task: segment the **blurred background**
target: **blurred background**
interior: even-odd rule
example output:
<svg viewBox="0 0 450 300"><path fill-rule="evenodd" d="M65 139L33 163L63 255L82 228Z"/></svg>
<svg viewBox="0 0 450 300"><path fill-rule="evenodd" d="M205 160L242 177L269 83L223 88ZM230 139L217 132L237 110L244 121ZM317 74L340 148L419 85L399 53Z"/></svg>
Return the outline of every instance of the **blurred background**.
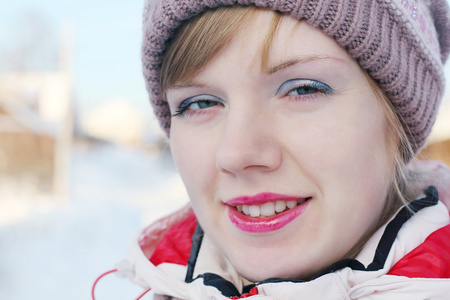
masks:
<svg viewBox="0 0 450 300"><path fill-rule="evenodd" d="M150 108L141 73L140 54L142 0L57 0L32 1L28 0L0 0L0 299L90 299L90 288L97 276L111 269L125 257L128 246L137 231L154 220L187 203L186 193L172 163L168 147ZM438 120L428 146L424 151L424 157L443 160L450 165L450 93L447 91ZM112 275L100 281L96 294L98 299L135 299L142 289ZM450 65L446 66L447 86L450 86ZM149 294L142 299L151 299Z"/></svg>
<svg viewBox="0 0 450 300"><path fill-rule="evenodd" d="M47 0L41 1L19 0L0 0L0 299L90 299L90 288L97 276L111 269L125 257L128 247L137 231L145 225L183 205L187 200L183 186L172 164L165 138L152 114L142 76L140 61L141 19L143 1L115 0ZM143 290L111 274L100 282L96 292L97 299L135 299Z"/></svg>

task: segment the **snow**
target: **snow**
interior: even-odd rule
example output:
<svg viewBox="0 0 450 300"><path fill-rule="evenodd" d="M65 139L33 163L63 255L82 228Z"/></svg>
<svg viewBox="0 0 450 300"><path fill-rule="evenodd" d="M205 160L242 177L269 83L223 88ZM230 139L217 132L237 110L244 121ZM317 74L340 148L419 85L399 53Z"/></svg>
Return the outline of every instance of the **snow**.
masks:
<svg viewBox="0 0 450 300"><path fill-rule="evenodd" d="M179 176L167 159L130 149L114 147L103 147L92 151L79 150L74 151L72 162L70 199L66 201L39 194L28 183L0 182L0 274L0 299L26 300L31 299L90 299L90 290L93 283L99 275L111 269L125 257L130 242L137 231L157 218L167 214L184 204L188 200ZM142 288L114 275L108 275L99 282L96 289L96 300L134 299L143 292ZM150 293L141 299L151 299Z"/></svg>

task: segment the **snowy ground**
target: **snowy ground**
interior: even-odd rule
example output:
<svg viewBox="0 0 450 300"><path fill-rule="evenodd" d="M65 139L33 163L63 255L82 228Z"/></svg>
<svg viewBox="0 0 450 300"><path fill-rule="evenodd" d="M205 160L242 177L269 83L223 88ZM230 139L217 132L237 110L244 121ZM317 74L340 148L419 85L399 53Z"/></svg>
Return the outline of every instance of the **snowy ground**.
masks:
<svg viewBox="0 0 450 300"><path fill-rule="evenodd" d="M35 193L25 184L10 183L0 185L0 300L7 299L19 300L90 299L90 288L97 276L111 269L124 258L131 240L138 230L153 220L183 205L187 200L181 181L170 164L150 155L133 150L108 147L104 147L90 152L75 150L72 163L70 200L66 201L49 198ZM120 279L113 275L109 275L99 282L96 291L96 299L120 300L136 298L143 290L139 287L134 286L125 279ZM150 299L149 295L141 299Z"/></svg>

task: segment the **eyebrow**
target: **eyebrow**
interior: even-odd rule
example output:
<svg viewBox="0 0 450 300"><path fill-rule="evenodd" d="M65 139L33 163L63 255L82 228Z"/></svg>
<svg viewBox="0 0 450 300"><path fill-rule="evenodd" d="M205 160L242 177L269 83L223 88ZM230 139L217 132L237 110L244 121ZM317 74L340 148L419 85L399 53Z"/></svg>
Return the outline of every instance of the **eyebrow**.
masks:
<svg viewBox="0 0 450 300"><path fill-rule="evenodd" d="M169 89L174 89L191 88L203 88L207 87L205 84L197 82L193 80L187 80L189 81L185 81L177 83L171 86Z"/></svg>
<svg viewBox="0 0 450 300"><path fill-rule="evenodd" d="M344 59L331 56L320 56L312 55L314 56L299 57L290 59L272 67L267 68L265 72L266 74L271 75L277 72L285 69L297 64L302 64L307 63L312 61L323 60L333 60L338 61L342 63L347 64L348 62Z"/></svg>

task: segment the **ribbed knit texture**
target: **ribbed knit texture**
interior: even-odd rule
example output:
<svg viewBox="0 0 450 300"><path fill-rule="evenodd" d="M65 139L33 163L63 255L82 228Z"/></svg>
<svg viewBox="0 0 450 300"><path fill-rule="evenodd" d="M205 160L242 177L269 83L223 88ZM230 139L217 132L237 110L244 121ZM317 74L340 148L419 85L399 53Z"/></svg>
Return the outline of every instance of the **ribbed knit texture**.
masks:
<svg viewBox="0 0 450 300"><path fill-rule="evenodd" d="M228 5L252 5L277 10L298 19L303 19L312 26L321 29L345 48L348 52L377 83L391 101L403 125L416 153L423 147L435 121L438 109L444 90L444 80L443 67L450 50L450 13L446 0L312 0L308 1L294 0L147 0L144 10L144 37L142 47L143 72L153 108L163 130L169 134L171 117L168 105L161 92L160 79L161 65L166 48L175 31L186 21L208 9Z"/></svg>

